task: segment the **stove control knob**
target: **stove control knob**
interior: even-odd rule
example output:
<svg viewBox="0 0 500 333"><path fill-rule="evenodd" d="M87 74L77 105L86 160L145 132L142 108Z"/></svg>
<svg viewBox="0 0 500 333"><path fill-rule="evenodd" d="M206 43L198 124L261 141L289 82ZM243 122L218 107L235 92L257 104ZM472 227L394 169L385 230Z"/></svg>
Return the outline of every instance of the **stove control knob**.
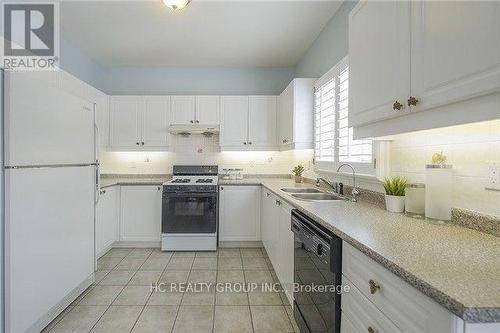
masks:
<svg viewBox="0 0 500 333"><path fill-rule="evenodd" d="M322 244L318 244L317 249L317 254L318 256L322 256L323 254L323 246Z"/></svg>

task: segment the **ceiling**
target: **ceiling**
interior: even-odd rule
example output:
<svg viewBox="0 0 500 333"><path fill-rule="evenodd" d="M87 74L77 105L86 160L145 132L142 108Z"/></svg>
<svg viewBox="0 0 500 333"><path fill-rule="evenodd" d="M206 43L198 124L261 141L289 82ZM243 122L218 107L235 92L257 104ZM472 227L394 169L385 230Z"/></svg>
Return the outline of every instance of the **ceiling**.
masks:
<svg viewBox="0 0 500 333"><path fill-rule="evenodd" d="M162 4L160 0L153 1L70 1L61 3L61 33L64 39L82 50L99 63L106 66L166 66L189 67L205 66L244 67L283 67L294 66L303 55L341 4L341 1L213 1L193 0L184 10L172 11Z"/></svg>

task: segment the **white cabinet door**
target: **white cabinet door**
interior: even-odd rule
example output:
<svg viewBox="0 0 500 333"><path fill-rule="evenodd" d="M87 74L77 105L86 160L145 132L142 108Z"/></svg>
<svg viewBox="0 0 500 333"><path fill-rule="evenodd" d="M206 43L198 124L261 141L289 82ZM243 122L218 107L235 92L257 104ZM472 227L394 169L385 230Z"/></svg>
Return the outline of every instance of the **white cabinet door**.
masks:
<svg viewBox="0 0 500 333"><path fill-rule="evenodd" d="M277 100L276 96L249 96L248 127L248 142L247 144L253 147L271 147L276 146L277 134L276 136L277 106Z"/></svg>
<svg viewBox="0 0 500 333"><path fill-rule="evenodd" d="M248 96L221 96L221 115L220 138L220 145L223 146L244 147L247 145L248 117Z"/></svg>
<svg viewBox="0 0 500 333"><path fill-rule="evenodd" d="M99 191L100 196L97 208L97 215L96 220L97 224L96 229L96 254L98 257L104 254L104 251L110 247L113 243L119 239L119 212L118 208L119 188L118 186L111 186L113 187L108 187Z"/></svg>
<svg viewBox="0 0 500 333"><path fill-rule="evenodd" d="M413 111L422 110L486 94L500 90L500 1L465 1L461 2L433 1L413 1L412 6L412 44L411 95L417 98L418 102Z"/></svg>
<svg viewBox="0 0 500 333"><path fill-rule="evenodd" d="M263 244L269 256L271 256L272 238L273 238L272 233L273 214L274 210L273 197L272 193L264 187L262 188L261 207L261 236Z"/></svg>
<svg viewBox="0 0 500 333"><path fill-rule="evenodd" d="M349 126L355 126L398 116L404 114L405 107L410 91L410 7L411 1L389 1L385 2L373 1L362 1L350 12L349 23L349 84ZM403 106L400 111L393 109L393 104L397 101Z"/></svg>
<svg viewBox="0 0 500 333"><path fill-rule="evenodd" d="M111 112L110 116L111 126L111 146L118 147L127 147L140 146L141 138L141 120L142 96L111 96L110 101Z"/></svg>
<svg viewBox="0 0 500 333"><path fill-rule="evenodd" d="M174 124L179 125L194 124L195 120L195 96L171 96L171 108L172 116L171 123Z"/></svg>
<svg viewBox="0 0 500 333"><path fill-rule="evenodd" d="M220 96L196 96L196 118L195 122L199 124L206 125L219 125L220 121Z"/></svg>
<svg viewBox="0 0 500 333"><path fill-rule="evenodd" d="M260 209L261 195L260 186L220 186L219 217L219 241L258 241L261 239L260 228Z"/></svg>
<svg viewBox="0 0 500 333"><path fill-rule="evenodd" d="M120 236L120 241L159 241L161 230L161 186L121 186L121 193Z"/></svg>
<svg viewBox="0 0 500 333"><path fill-rule="evenodd" d="M168 139L169 135L168 130L170 115L170 97L166 96L144 96L144 107L142 111L142 138L141 145L148 147L154 147L165 148L168 144Z"/></svg>
<svg viewBox="0 0 500 333"><path fill-rule="evenodd" d="M279 131L278 142L280 146L283 146L289 144L293 141L293 123L294 101L294 85L293 80L287 87L280 95L279 100Z"/></svg>
<svg viewBox="0 0 500 333"><path fill-rule="evenodd" d="M278 199L278 205L279 219L277 220L278 224L278 256L278 269L276 272L281 284L284 287L286 295L291 305L293 302L293 293L294 271L294 235L291 229L291 212L292 208L282 200Z"/></svg>

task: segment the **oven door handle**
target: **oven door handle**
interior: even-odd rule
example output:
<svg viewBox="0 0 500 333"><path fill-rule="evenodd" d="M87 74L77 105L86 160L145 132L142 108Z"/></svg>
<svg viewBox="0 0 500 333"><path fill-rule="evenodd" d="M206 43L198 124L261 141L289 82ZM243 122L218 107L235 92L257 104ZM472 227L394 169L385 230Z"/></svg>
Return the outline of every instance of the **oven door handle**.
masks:
<svg viewBox="0 0 500 333"><path fill-rule="evenodd" d="M197 197L195 198L202 197L217 197L217 193L215 192L199 192L195 193L177 192L164 192L162 197L174 198L178 198Z"/></svg>

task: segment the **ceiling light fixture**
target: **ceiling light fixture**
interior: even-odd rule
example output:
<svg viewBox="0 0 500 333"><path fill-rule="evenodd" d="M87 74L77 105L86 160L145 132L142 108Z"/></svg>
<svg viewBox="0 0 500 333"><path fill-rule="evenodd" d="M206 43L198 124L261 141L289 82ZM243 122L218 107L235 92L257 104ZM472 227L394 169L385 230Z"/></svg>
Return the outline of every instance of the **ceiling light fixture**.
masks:
<svg viewBox="0 0 500 333"><path fill-rule="evenodd" d="M190 1L191 0L162 0L165 5L173 10L178 10L182 9L188 5Z"/></svg>

